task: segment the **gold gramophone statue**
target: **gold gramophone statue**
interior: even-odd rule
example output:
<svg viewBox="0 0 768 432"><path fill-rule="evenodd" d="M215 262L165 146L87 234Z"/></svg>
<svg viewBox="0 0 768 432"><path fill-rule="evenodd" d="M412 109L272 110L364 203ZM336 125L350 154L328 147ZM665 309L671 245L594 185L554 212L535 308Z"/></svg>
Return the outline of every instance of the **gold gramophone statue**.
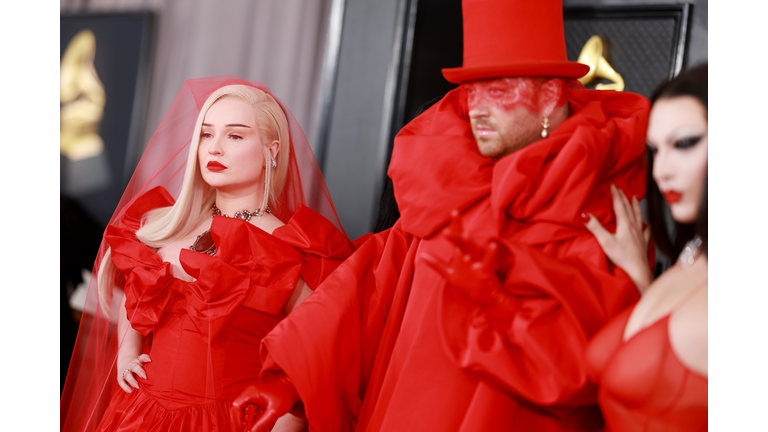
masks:
<svg viewBox="0 0 768 432"><path fill-rule="evenodd" d="M105 102L105 92L102 84L98 77L93 63L96 49L96 40L94 34L89 30L83 30L74 37L68 46L61 60L60 71L61 80L60 85L60 152L72 161L77 161L93 157L102 153L104 148L104 143L98 132L99 124L102 118Z"/></svg>
<svg viewBox="0 0 768 432"><path fill-rule="evenodd" d="M599 36L595 35L590 38L583 47L578 59L578 62L588 65L591 70L584 76L578 80L585 86L597 78L605 78L614 82L608 84L599 83L595 86L596 90L611 90L622 91L624 88L624 81L621 75L614 70L605 58L604 53L605 41Z"/></svg>

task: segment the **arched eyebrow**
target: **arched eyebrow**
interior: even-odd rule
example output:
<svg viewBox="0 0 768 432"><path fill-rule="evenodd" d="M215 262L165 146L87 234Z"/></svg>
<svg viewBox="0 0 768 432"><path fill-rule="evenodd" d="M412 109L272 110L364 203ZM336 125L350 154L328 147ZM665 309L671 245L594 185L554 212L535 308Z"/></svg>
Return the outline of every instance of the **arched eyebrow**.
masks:
<svg viewBox="0 0 768 432"><path fill-rule="evenodd" d="M680 127L670 132L666 138L667 142L673 142L682 138L686 138L694 136L698 136L702 135L706 132L702 127L698 126L687 126L683 127Z"/></svg>
<svg viewBox="0 0 768 432"><path fill-rule="evenodd" d="M241 127L244 128L250 128L252 127L247 125L241 124L228 124L224 126L227 128ZM202 126L209 127L213 127L213 125L205 123L203 123Z"/></svg>

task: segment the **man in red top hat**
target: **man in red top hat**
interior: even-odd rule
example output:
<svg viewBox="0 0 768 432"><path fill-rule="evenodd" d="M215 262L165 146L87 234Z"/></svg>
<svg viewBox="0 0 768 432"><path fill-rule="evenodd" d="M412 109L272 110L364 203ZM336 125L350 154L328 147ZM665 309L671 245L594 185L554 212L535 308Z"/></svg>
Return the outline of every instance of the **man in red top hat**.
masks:
<svg viewBox="0 0 768 432"><path fill-rule="evenodd" d="M561 0L464 0L464 66L442 71L447 80L462 85L403 128L397 136L389 169L401 217L392 229L372 236L262 342L263 384L246 390L234 404L236 419L249 402L266 410L258 426L273 421L300 400L312 431L592 430L601 427L594 386L589 383L583 357L587 341L605 322L639 297L630 277L610 263L593 236L585 229L580 214L593 214L605 226L614 227L610 185L640 199L644 194L644 144L649 104L645 98L630 93L585 90L574 80L587 73L589 67L566 60Z"/></svg>

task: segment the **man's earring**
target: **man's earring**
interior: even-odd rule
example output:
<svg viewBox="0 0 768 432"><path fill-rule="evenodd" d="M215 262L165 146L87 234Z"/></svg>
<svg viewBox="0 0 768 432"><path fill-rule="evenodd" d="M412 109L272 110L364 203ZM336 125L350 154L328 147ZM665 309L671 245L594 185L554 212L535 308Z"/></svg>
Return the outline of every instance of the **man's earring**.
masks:
<svg viewBox="0 0 768 432"><path fill-rule="evenodd" d="M276 168L277 164L276 165L276 160L274 157L270 159L272 159L272 168Z"/></svg>
<svg viewBox="0 0 768 432"><path fill-rule="evenodd" d="M541 126L542 124L543 129L541 133L541 137L543 138L547 138L549 133L548 132L549 123L548 116L545 116L544 120L543 120Z"/></svg>

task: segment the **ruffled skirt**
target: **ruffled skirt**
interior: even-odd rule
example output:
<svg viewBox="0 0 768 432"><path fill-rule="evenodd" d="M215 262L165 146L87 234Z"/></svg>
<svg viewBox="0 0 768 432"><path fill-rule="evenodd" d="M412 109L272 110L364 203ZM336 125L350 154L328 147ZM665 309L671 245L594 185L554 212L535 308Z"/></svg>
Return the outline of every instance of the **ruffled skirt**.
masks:
<svg viewBox="0 0 768 432"><path fill-rule="evenodd" d="M120 390L119 395L115 395L103 417L97 430L101 432L145 431L150 432L185 432L190 431L213 432L229 432L233 430L230 419L231 401L222 401L201 405L192 405L171 410L165 408L145 390L140 388L129 394Z"/></svg>

